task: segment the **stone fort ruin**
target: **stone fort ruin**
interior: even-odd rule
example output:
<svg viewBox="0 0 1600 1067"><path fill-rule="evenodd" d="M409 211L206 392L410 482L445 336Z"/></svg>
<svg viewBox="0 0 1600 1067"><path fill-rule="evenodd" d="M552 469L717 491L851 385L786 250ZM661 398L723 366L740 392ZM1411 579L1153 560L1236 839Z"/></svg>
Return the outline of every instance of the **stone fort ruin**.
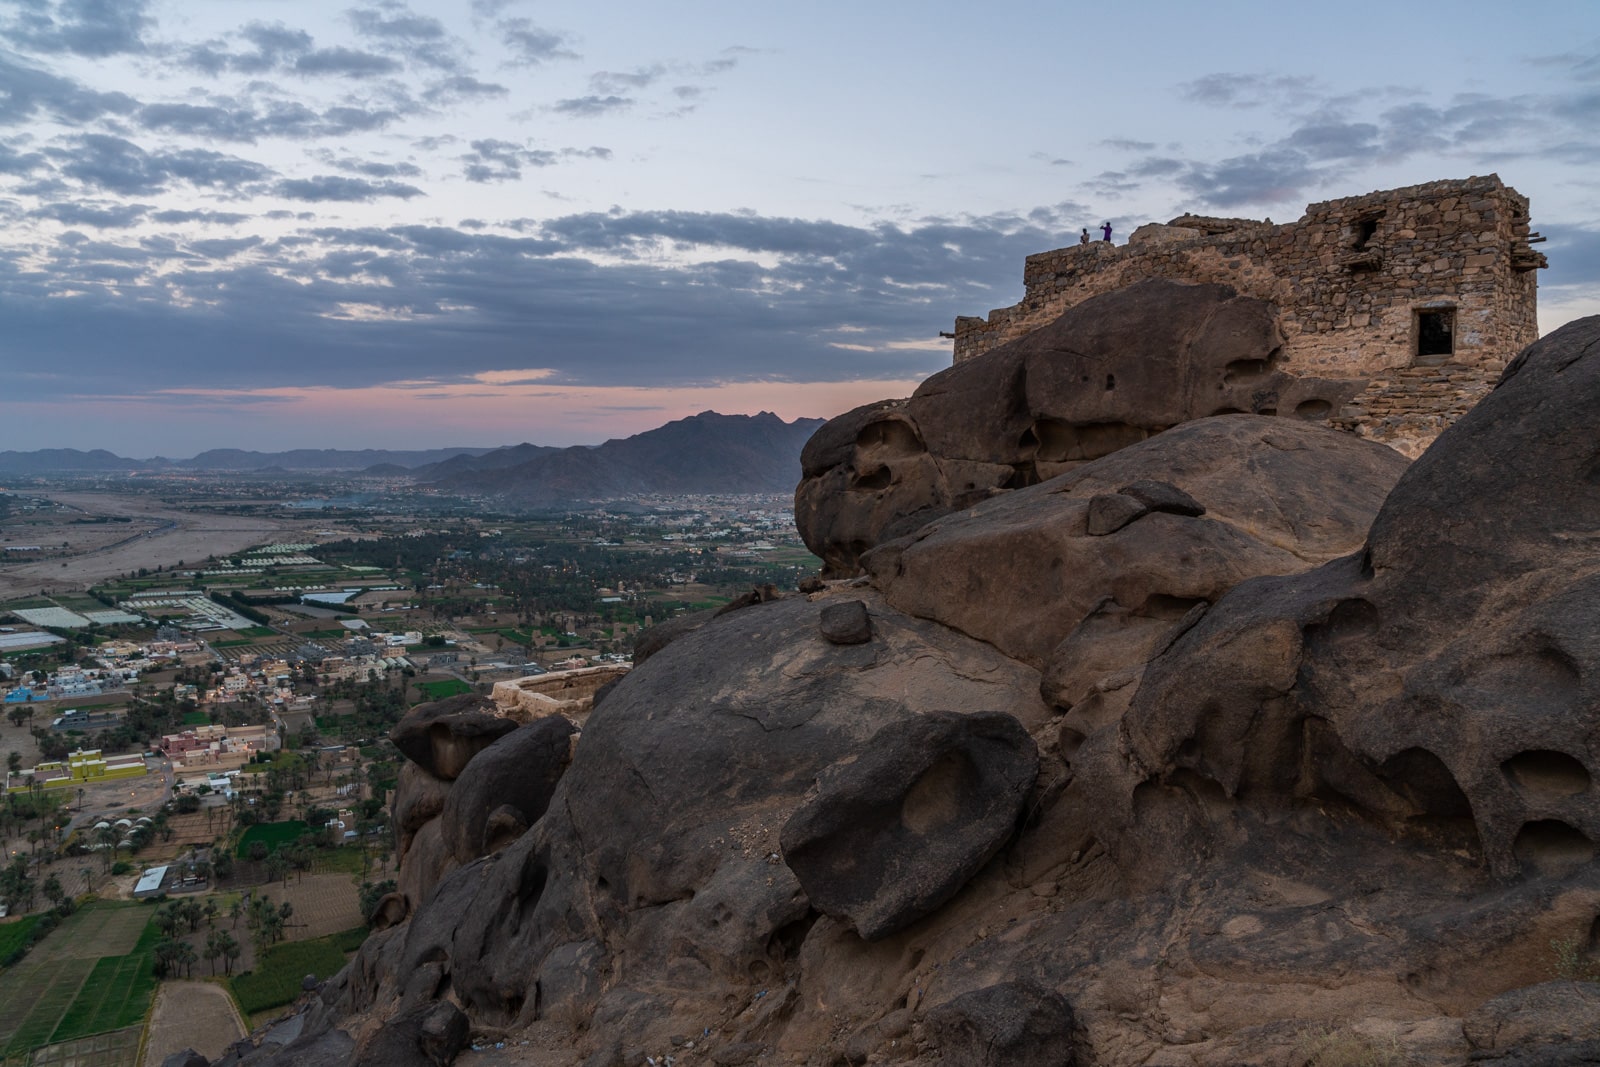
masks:
<svg viewBox="0 0 1600 1067"><path fill-rule="evenodd" d="M1536 271L1548 263L1532 246L1543 239L1530 231L1528 200L1493 175L1448 180L1311 204L1293 224L1189 215L1139 228L1122 247L1101 240L1032 255L1025 260L1023 300L982 317L956 318L954 357L957 364L1036 330L1084 300L1148 278L1229 285L1242 294L1273 302L1280 310L1283 344L1265 366L1238 367L1237 375L1268 378L1276 371L1321 382L1316 395L1298 399L1292 411L1280 411L1276 389L1255 394L1253 412L1294 416L1357 432L1414 456L1491 389L1510 359L1536 339Z"/></svg>

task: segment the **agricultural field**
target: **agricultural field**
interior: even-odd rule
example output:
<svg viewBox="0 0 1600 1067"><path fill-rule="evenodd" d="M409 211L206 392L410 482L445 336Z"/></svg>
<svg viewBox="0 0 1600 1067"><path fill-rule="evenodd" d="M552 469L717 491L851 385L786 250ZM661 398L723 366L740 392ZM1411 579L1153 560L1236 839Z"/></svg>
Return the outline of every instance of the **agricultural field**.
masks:
<svg viewBox="0 0 1600 1067"><path fill-rule="evenodd" d="M282 822L256 824L247 828L241 838L235 855L241 859L249 858L249 845L256 841L265 842L269 852L292 844L310 829L305 822L298 820L290 820Z"/></svg>
<svg viewBox="0 0 1600 1067"><path fill-rule="evenodd" d="M248 1016L291 1003L302 994L302 979L309 973L325 979L337 972L365 939L369 930L363 926L313 940L284 942L267 950L253 972L231 978L230 984L241 1010Z"/></svg>
<svg viewBox="0 0 1600 1067"><path fill-rule="evenodd" d="M418 684L417 689L426 695L431 700L438 700L472 691L469 685L457 679L447 679L425 682Z"/></svg>
<svg viewBox="0 0 1600 1067"><path fill-rule="evenodd" d="M60 930L42 942L26 960L0 974L0 1051L7 1057L23 1055L41 1046L66 1042L141 1024L155 989L153 948L158 933L150 921L154 909L146 904L95 901L64 921Z"/></svg>
<svg viewBox="0 0 1600 1067"><path fill-rule="evenodd" d="M286 939L292 941L307 941L348 930L363 923L357 886L348 873L336 872L291 875L287 886L280 883L265 885L258 892L276 904L291 901L294 911L285 930Z"/></svg>
<svg viewBox="0 0 1600 1067"><path fill-rule="evenodd" d="M42 917L41 915L29 915L0 926L0 963L6 960L28 943L30 933Z"/></svg>

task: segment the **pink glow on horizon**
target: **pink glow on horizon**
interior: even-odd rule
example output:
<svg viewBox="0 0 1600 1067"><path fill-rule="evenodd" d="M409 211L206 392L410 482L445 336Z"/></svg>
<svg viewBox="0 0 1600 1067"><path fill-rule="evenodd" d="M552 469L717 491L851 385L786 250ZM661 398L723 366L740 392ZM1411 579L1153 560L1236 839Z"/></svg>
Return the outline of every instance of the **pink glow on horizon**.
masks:
<svg viewBox="0 0 1600 1067"><path fill-rule="evenodd" d="M348 389L314 387L255 390L168 390L142 396L80 396L68 404L22 404L44 424L53 414L71 420L71 440L40 441L32 447L104 448L125 456L182 458L215 446L274 451L293 448L422 448L530 443L549 445L593 444L638 433L707 410L736 415L772 411L784 419L832 417L865 403L910 395L920 382L913 380L875 380L844 382L730 382L698 387L561 386L539 381L545 371L490 372L468 382L405 381Z"/></svg>

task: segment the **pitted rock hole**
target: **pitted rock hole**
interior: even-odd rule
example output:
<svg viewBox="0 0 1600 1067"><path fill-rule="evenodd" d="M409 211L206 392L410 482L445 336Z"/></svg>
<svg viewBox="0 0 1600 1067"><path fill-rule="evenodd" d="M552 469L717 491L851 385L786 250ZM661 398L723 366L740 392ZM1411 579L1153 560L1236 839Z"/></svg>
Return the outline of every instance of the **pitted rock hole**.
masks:
<svg viewBox="0 0 1600 1067"><path fill-rule="evenodd" d="M1388 786L1422 813L1442 819L1470 819L1472 815L1470 801L1445 763L1434 753L1422 748L1409 748L1391 757L1382 764L1379 774Z"/></svg>
<svg viewBox="0 0 1600 1067"><path fill-rule="evenodd" d="M1591 775L1581 762L1568 754L1551 750L1527 750L1513 756L1502 763L1502 770L1519 791L1529 796L1539 798L1555 798L1579 795L1588 791L1592 781Z"/></svg>
<svg viewBox="0 0 1600 1067"><path fill-rule="evenodd" d="M1320 420L1328 417L1332 410L1332 406L1330 402L1320 399L1311 399L1302 402L1296 406L1294 413L1296 417L1308 420Z"/></svg>
<svg viewBox="0 0 1600 1067"><path fill-rule="evenodd" d="M911 427L902 421L892 419L869 424L859 432L856 443L857 448L865 452L877 452L900 456L911 456L925 452L925 447Z"/></svg>
<svg viewBox="0 0 1600 1067"><path fill-rule="evenodd" d="M887 466L880 466L872 470L858 474L851 484L851 489L862 491L877 491L888 487L892 482L892 473Z"/></svg>
<svg viewBox="0 0 1600 1067"><path fill-rule="evenodd" d="M1550 877L1562 877L1594 859L1595 844L1579 830L1559 820L1539 820L1525 824L1518 833L1513 845L1513 855L1525 872Z"/></svg>
<svg viewBox="0 0 1600 1067"><path fill-rule="evenodd" d="M930 833L954 821L962 810L963 798L973 787L974 772L968 759L960 753L950 753L931 766L908 791L902 803L901 820L906 827L917 833Z"/></svg>
<svg viewBox="0 0 1600 1067"><path fill-rule="evenodd" d="M1164 594L1151 594L1134 613L1140 617L1159 620L1176 620L1182 618L1198 605L1209 603L1203 598L1189 598Z"/></svg>
<svg viewBox="0 0 1600 1067"><path fill-rule="evenodd" d="M1227 364L1225 368L1224 380L1225 384L1231 384L1248 381L1262 377L1271 371L1271 364L1266 360L1237 360Z"/></svg>
<svg viewBox="0 0 1600 1067"><path fill-rule="evenodd" d="M1145 428L1121 422L1074 424L1059 420L1040 419L1035 423L1033 429L1039 441L1037 459L1047 462L1068 462L1093 460L1146 439L1151 433Z"/></svg>

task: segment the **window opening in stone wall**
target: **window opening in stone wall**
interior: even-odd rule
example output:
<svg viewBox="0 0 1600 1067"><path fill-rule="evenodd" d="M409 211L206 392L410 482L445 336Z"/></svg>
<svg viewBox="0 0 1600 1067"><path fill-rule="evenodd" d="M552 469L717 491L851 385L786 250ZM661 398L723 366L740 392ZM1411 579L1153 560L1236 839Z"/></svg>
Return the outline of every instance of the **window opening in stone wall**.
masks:
<svg viewBox="0 0 1600 1067"><path fill-rule="evenodd" d="M1376 234L1380 218L1376 216L1355 220L1352 246L1353 250L1362 250L1367 248L1369 243Z"/></svg>
<svg viewBox="0 0 1600 1067"><path fill-rule="evenodd" d="M1417 312L1417 346L1416 353L1418 357L1449 355L1454 354L1454 308L1422 311Z"/></svg>

